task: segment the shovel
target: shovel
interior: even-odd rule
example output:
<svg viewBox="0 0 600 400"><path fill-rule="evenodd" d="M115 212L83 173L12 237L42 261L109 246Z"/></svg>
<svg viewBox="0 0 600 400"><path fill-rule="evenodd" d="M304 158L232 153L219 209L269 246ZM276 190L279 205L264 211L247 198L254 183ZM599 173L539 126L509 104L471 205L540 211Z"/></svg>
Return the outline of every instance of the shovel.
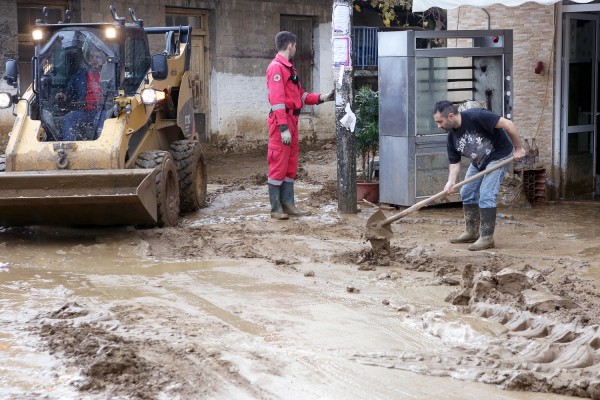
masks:
<svg viewBox="0 0 600 400"><path fill-rule="evenodd" d="M380 210L376 211L367 221L366 229L366 236L375 251L382 249L389 250L390 246L390 240L393 234L390 224L412 213L433 202L446 196L446 191L444 190L432 196L417 203L405 210L393 216L386 218L385 214ZM508 164L514 160L514 155L495 165L468 178L454 185L452 189L456 190L466 184L478 179L487 174Z"/></svg>

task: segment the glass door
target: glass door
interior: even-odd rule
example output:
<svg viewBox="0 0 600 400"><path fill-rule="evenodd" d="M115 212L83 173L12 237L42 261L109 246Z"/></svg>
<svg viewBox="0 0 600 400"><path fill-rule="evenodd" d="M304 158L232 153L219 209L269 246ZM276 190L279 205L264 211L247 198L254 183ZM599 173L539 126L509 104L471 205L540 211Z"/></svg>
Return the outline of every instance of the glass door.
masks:
<svg viewBox="0 0 600 400"><path fill-rule="evenodd" d="M565 198L571 199L578 198L592 198L594 191L595 169L596 165L595 154L597 105L598 45L597 41L599 16L590 14L583 14L567 13L564 18L563 67L563 86L561 140L561 161L564 173L563 177Z"/></svg>

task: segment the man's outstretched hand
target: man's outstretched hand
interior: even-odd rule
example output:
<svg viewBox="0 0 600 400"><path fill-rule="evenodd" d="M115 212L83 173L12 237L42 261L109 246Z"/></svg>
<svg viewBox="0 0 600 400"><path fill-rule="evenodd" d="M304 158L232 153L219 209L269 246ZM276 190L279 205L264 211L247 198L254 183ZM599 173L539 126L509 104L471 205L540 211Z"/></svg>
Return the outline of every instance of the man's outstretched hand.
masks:
<svg viewBox="0 0 600 400"><path fill-rule="evenodd" d="M332 90L332 91L326 94L320 94L319 98L321 102L324 102L331 101L334 99L335 95L335 90Z"/></svg>

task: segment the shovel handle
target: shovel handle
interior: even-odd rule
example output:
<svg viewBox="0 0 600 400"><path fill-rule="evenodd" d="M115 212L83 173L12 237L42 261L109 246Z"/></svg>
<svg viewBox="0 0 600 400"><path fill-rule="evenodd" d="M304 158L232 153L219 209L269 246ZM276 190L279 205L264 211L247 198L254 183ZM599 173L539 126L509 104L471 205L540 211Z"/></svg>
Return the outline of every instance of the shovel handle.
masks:
<svg viewBox="0 0 600 400"><path fill-rule="evenodd" d="M446 191L444 190L432 196L417 203L405 210L380 222L380 226L386 226L408 215L437 200L446 196ZM514 161L514 155L508 158L503 160L497 164L466 179L452 186L452 189L458 189L466 184L478 179L487 174L502 167L510 162Z"/></svg>

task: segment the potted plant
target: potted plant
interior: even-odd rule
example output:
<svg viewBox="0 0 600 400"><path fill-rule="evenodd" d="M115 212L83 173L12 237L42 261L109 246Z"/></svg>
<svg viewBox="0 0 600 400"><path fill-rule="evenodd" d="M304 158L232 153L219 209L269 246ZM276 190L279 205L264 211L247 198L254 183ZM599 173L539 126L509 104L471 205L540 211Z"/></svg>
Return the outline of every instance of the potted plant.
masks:
<svg viewBox="0 0 600 400"><path fill-rule="evenodd" d="M357 181L357 200L367 200L374 203L379 202L379 182L373 181L370 173L370 164L374 159L379 147L378 102L378 93L369 86L364 84L355 94L354 101L355 105L356 123L355 134L356 152L360 155L362 172Z"/></svg>

